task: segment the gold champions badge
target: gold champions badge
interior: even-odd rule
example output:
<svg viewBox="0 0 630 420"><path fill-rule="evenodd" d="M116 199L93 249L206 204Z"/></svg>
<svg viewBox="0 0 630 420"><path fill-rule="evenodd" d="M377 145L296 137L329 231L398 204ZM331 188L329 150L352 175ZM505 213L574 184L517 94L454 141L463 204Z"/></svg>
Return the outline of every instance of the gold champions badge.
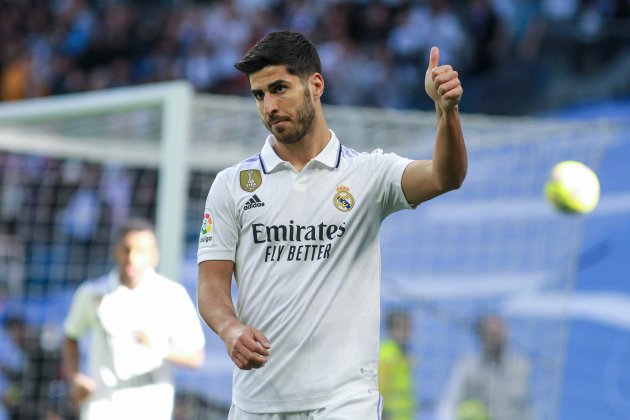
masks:
<svg viewBox="0 0 630 420"><path fill-rule="evenodd" d="M252 192L256 190L262 183L262 178L261 174L259 170L245 170L240 172L240 185L242 189L248 192Z"/></svg>
<svg viewBox="0 0 630 420"><path fill-rule="evenodd" d="M341 185L336 188L337 192L333 198L333 204L339 211L346 212L350 210L354 207L355 201L354 197L350 193L348 187Z"/></svg>

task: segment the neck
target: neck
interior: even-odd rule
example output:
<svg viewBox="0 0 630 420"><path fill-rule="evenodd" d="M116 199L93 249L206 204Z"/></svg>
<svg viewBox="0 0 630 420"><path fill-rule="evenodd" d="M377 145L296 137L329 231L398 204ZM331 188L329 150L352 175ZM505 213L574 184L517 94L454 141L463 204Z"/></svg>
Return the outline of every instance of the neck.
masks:
<svg viewBox="0 0 630 420"><path fill-rule="evenodd" d="M288 162L299 172L303 169L306 164L320 153L326 146L331 138L331 135L327 125L321 113L318 113L311 130L307 135L295 143L289 144L283 144L277 141L274 142L273 149L280 158Z"/></svg>
<svg viewBox="0 0 630 420"><path fill-rule="evenodd" d="M123 273L121 273L119 277L120 279L121 284L130 289L134 289L140 284L142 280L146 275L146 270L141 276L135 277L130 276Z"/></svg>
<svg viewBox="0 0 630 420"><path fill-rule="evenodd" d="M134 289L139 285L141 280L140 278L136 279L136 278L125 277L121 277L121 284L130 289Z"/></svg>
<svg viewBox="0 0 630 420"><path fill-rule="evenodd" d="M484 354L486 359L495 363L499 363L502 362L503 356L503 352L501 351L488 351Z"/></svg>

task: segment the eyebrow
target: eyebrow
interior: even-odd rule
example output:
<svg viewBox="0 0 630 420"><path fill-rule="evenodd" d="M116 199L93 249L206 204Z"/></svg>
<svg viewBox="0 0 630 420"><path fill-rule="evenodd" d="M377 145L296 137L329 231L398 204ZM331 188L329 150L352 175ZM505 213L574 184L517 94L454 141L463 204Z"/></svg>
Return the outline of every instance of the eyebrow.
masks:
<svg viewBox="0 0 630 420"><path fill-rule="evenodd" d="M271 90L277 86L280 85L286 85L290 84L290 82L286 80L283 79L279 79L267 85L267 90ZM262 91L261 89L252 89L250 93L254 94L258 93Z"/></svg>

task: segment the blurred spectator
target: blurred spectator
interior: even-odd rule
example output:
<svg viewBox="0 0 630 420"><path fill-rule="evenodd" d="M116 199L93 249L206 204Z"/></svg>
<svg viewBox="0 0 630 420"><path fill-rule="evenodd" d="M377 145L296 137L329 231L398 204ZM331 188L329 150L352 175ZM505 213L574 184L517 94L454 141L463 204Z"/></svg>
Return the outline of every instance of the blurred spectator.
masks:
<svg viewBox="0 0 630 420"><path fill-rule="evenodd" d="M439 420L528 420L532 419L530 393L530 364L524 357L507 349L507 328L504 319L495 315L481 317L476 325L476 333L481 347L479 353L465 357L456 366L453 372L439 409Z"/></svg>
<svg viewBox="0 0 630 420"><path fill-rule="evenodd" d="M602 64L616 59L628 50L628 18L630 6L624 0L428 0L424 1L392 0L305 1L301 0L225 0L180 2L56 0L6 1L0 14L0 38L4 47L0 59L0 100L12 100L186 78L201 92L248 95L248 85L231 66L256 39L273 30L284 29L298 30L313 38L320 48L327 80L335 94L324 98L330 103L367 106L429 109L433 105L413 88L422 77L428 48L438 42L443 60L458 68L463 77L480 78L469 87L464 104L468 111L504 114L541 111L540 96L552 95L546 87L553 83L553 78L595 74ZM606 82L610 93L620 94L610 77ZM533 81L524 84L532 70L536 70ZM496 91L507 99L497 102ZM346 71L338 71L340 61Z"/></svg>
<svg viewBox="0 0 630 420"><path fill-rule="evenodd" d="M59 340L52 330L36 328L28 324L20 316L10 315L4 322L4 327L9 340L2 340L4 347L0 361L0 369L8 383L3 392L2 400L10 420L38 420L48 418L54 415L63 415L70 419L71 413L67 412L64 402L66 395L62 395L61 399L56 398L51 392L61 379L61 359L59 349Z"/></svg>
<svg viewBox="0 0 630 420"><path fill-rule="evenodd" d="M59 274L59 266L64 263L65 256L59 254L57 233L55 227L55 222L57 203L64 197L61 179L60 161L56 159L33 156L24 156L22 160L21 174L23 197L17 230L17 234L24 244L25 263L26 267L24 289L26 295L44 295L48 290L49 286L53 285Z"/></svg>
<svg viewBox="0 0 630 420"><path fill-rule="evenodd" d="M12 296L21 293L30 296L41 296L65 286L73 286L83 279L99 274L110 261L109 254L112 235L111 227L117 228L129 215L132 205L131 191L133 187L126 171L113 165L84 164L76 161L29 155L0 154L0 173L4 182L0 187L0 262L6 266L4 283L0 284L0 291ZM155 183L140 189L140 196L149 201L155 196ZM146 210L147 204L138 202L138 212Z"/></svg>
<svg viewBox="0 0 630 420"><path fill-rule="evenodd" d="M387 338L382 341L380 348L378 374L379 390L383 397L383 420L412 420L417 407L414 394L413 371L409 353L409 348L411 320L407 311L391 311L386 318Z"/></svg>
<svg viewBox="0 0 630 420"><path fill-rule="evenodd" d="M489 71L501 63L507 56L509 49L509 34L505 23L496 10L491 0L471 0L469 3L469 12L466 18L466 23L469 33L478 34L472 40L473 47L469 63L469 74L473 75Z"/></svg>
<svg viewBox="0 0 630 420"><path fill-rule="evenodd" d="M4 52L4 64L0 80L1 96L2 100L8 101L24 99L29 96L29 91L31 75L31 62L29 52L25 51L18 45L15 49L10 49Z"/></svg>
<svg viewBox="0 0 630 420"><path fill-rule="evenodd" d="M72 185L76 186L67 203L63 208L58 216L61 229L66 236L79 241L88 241L95 236L95 231L98 227L101 216L101 212L100 199L97 188L100 181L100 168L96 165L91 165L85 166L81 163L76 161L65 161L63 171L63 185L67 186Z"/></svg>
<svg viewBox="0 0 630 420"><path fill-rule="evenodd" d="M55 206L50 208L56 210L56 228L58 247L53 263L67 267L64 279L55 279L57 284L62 282L68 285L77 285L82 279L95 277L106 269L109 259L111 233L109 229L112 225L112 211L108 198L101 189L102 183L102 171L99 165L90 163L86 164L70 160L63 162L60 184L63 194L58 197Z"/></svg>

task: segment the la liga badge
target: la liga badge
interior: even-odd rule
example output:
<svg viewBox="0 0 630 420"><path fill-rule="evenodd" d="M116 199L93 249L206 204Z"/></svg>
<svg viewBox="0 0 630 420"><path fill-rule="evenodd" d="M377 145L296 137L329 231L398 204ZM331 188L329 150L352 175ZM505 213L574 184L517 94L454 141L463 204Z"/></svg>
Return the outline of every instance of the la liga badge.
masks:
<svg viewBox="0 0 630 420"><path fill-rule="evenodd" d="M213 237L212 234L213 222L212 217L209 210L207 208L205 211L200 233L200 244L211 242Z"/></svg>

